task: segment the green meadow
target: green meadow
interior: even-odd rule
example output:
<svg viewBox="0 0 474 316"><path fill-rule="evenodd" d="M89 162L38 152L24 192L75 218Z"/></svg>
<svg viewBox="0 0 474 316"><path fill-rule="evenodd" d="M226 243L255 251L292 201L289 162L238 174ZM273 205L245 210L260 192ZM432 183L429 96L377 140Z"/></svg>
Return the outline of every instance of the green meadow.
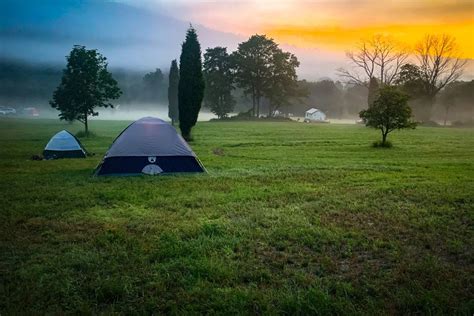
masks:
<svg viewBox="0 0 474 316"><path fill-rule="evenodd" d="M41 153L51 135L64 128L76 133L83 128L80 124L68 124L55 120L1 119L0 127L0 314L235 314L284 314L288 315L329 314L458 314L473 315L474 305L474 129L420 127L415 130L396 131L388 136L395 146L390 149L372 148L370 143L380 138L379 132L359 125L311 124L284 122L200 122L193 131L195 140L190 144L209 174L124 177L93 177L93 171L114 139L130 122L93 120L90 127L96 136L80 140L94 156L83 159L32 161L30 156Z"/></svg>

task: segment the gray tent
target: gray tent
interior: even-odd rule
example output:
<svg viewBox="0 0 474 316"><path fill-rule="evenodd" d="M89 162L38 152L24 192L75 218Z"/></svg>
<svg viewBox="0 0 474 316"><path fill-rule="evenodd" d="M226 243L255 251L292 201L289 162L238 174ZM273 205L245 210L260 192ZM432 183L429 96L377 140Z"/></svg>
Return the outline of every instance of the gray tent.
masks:
<svg viewBox="0 0 474 316"><path fill-rule="evenodd" d="M44 159L74 158L86 158L86 152L77 138L69 132L65 130L62 130L54 135L49 141L46 146L43 152Z"/></svg>
<svg viewBox="0 0 474 316"><path fill-rule="evenodd" d="M136 121L128 126L115 140L105 155L103 160L96 170L96 175L124 175L145 173L146 174L174 173L181 172L204 172L205 170L197 157L182 137L176 132L175 128L168 123L160 119L152 117L146 117Z"/></svg>

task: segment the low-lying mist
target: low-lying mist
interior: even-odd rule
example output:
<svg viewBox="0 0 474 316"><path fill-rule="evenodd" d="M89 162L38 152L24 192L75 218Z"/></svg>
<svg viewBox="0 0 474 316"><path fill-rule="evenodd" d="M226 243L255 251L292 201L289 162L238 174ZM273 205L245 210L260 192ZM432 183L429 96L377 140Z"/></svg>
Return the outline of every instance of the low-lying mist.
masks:
<svg viewBox="0 0 474 316"><path fill-rule="evenodd" d="M120 109L120 107L117 109L101 109L98 111L99 115L91 118L93 120L129 120L133 121L139 119L143 117L150 116L157 117L166 121L171 121L168 117L168 111L165 107L161 107L134 109ZM198 121L209 121L210 119L217 118L214 114L206 111L201 111L199 114Z"/></svg>
<svg viewBox="0 0 474 316"><path fill-rule="evenodd" d="M166 121L170 121L167 108L164 104L157 105L141 104L130 104L126 106L121 106L119 105L113 108L103 108L97 109L98 116L90 116L88 120L119 120L134 121L143 117L150 116L156 117ZM26 118L30 118L59 119L59 112L54 109L44 106L38 108L39 116L35 117L30 115L25 115L20 112L15 116ZM207 121L218 117L204 108L199 114L198 121Z"/></svg>

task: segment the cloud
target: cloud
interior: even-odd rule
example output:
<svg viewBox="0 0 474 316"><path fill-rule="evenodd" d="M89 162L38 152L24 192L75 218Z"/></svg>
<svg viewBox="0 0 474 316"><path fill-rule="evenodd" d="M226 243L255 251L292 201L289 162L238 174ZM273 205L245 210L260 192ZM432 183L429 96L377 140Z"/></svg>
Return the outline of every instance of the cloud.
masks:
<svg viewBox="0 0 474 316"><path fill-rule="evenodd" d="M346 27L304 27L286 26L264 29L265 33L283 42L293 44L299 47L323 47L334 50L345 50L349 49L362 39L369 38L376 34L389 35L395 40L401 43L408 49L412 48L416 42L423 38L427 34L449 34L456 37L461 55L467 58L474 58L474 43L472 40L474 32L474 25L468 21L462 21L457 23L435 24L425 24L407 25L401 24Z"/></svg>
<svg viewBox="0 0 474 316"><path fill-rule="evenodd" d="M473 38L474 34L474 2L470 0L427 0L405 1L353 0L320 0L316 1L302 0L198 0L192 1L180 0L176 1L160 0L121 0L133 5L146 7L151 10L164 11L171 16L207 26L211 28L246 36L257 33L267 33L277 40L302 47L323 47L329 49L346 49L361 37L377 33L391 34L411 44L426 33L450 33L457 37L463 51L470 56L474 56Z"/></svg>
<svg viewBox="0 0 474 316"><path fill-rule="evenodd" d="M337 24L342 26L369 25L384 23L390 24L401 23L405 24L467 20L473 20L474 14L474 3L470 0L428 0L406 1L354 0L320 0L316 1L302 0L196 0L192 1L180 0L115 0L138 6L143 6L149 9L163 11L180 19L194 19L198 22L210 26L224 28L229 26L247 30L252 27L288 24L304 26L329 25Z"/></svg>

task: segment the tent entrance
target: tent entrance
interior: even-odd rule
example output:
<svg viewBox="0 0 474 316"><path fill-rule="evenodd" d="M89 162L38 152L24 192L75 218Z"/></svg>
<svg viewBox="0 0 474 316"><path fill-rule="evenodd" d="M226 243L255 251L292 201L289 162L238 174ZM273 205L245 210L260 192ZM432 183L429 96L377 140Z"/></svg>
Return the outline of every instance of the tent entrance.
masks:
<svg viewBox="0 0 474 316"><path fill-rule="evenodd" d="M148 164L142 169L142 173L144 174L151 175L156 175L162 173L163 171L158 165L152 164Z"/></svg>

